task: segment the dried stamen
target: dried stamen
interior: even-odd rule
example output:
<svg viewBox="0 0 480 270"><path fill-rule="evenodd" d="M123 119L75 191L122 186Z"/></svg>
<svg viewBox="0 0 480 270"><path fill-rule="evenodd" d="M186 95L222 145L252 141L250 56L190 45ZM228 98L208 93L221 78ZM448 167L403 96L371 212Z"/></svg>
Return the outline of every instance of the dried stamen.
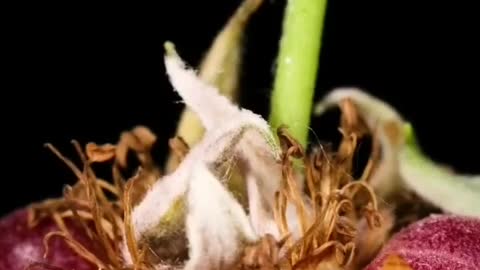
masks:
<svg viewBox="0 0 480 270"><path fill-rule="evenodd" d="M355 180L351 174L353 165L352 161L358 141L365 133L364 125L360 122L352 103L347 100L342 105L342 126L341 131L343 138L337 152L328 152L321 148L313 149L312 154L306 155L301 147L287 132L285 128L281 128L278 133L284 154L283 165L284 187L276 196L276 219L280 232L284 235L289 234L288 221L286 217L287 205L290 203L296 207L298 220L302 229L302 237L293 243L287 242L285 256L290 268L299 269L320 269L327 266L340 269L351 264L355 256L355 241L357 237L356 229L364 216L371 227L380 226L381 219L378 213L376 196L364 180L368 178L369 172L363 174L362 180ZM294 172L292 159L303 160L305 167L305 179L309 200L298 190L296 176ZM359 200L360 191L366 191L367 196ZM368 166L369 171L374 163Z"/></svg>
<svg viewBox="0 0 480 270"><path fill-rule="evenodd" d="M130 207L140 200L143 193L148 189L149 185L159 177L159 170L154 165L149 152L155 141L155 136L147 129L143 127L136 127L132 132L123 132L118 145L107 144L99 146L93 143L87 144L84 153L78 142L72 141L83 164L83 170L79 169L71 160L65 157L51 145L47 144L48 148L68 166L76 175L78 182L73 186L65 188L63 198L53 199L32 206L29 212L28 224L32 227L36 226L41 219L52 217L60 230L49 233L44 240L47 256L49 239L54 236L62 237L75 252L101 269L112 270L127 269L122 255L121 246L124 231L128 233L129 215ZM127 188L119 169L126 166L126 154L131 149L135 151L140 161L142 168L134 180L127 182ZM114 184L98 178L91 167L92 163L106 162L114 159L113 172ZM87 236L95 246L93 250L79 242L71 235L65 223L67 219L79 224ZM136 262L133 269L149 269L144 262L144 250L131 250L131 255L135 254ZM129 248L137 246L130 243Z"/></svg>

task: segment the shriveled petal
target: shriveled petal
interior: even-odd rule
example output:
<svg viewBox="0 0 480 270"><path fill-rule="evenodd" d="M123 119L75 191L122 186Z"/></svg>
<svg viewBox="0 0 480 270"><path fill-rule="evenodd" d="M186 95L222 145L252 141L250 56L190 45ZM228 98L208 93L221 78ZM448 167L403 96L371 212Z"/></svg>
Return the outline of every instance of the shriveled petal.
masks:
<svg viewBox="0 0 480 270"><path fill-rule="evenodd" d="M254 242L258 239L243 208L210 171L204 164L198 164L192 172L187 198L188 199L187 234L190 244L190 257L185 269L228 269L237 259L245 244Z"/></svg>

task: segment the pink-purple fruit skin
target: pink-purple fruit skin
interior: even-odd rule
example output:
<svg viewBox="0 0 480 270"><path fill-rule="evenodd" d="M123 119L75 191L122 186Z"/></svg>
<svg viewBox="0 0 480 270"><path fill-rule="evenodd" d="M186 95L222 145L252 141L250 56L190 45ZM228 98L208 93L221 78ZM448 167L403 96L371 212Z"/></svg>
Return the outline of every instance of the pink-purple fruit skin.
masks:
<svg viewBox="0 0 480 270"><path fill-rule="evenodd" d="M29 265L34 262L42 262L49 266L49 268L37 267L31 268L36 270L41 269L60 269L91 270L98 269L74 253L62 238L54 236L49 242L49 253L46 259L43 257L44 253L43 239L46 234L52 231L58 231L58 228L51 219L46 219L32 229L27 227L27 213L26 209L21 209L11 213L0 220L0 270L24 270ZM72 234L76 239L86 245L90 244L86 235L82 233L81 227L67 221L66 223Z"/></svg>
<svg viewBox="0 0 480 270"><path fill-rule="evenodd" d="M412 224L395 235L382 250L375 260L364 269L371 270L381 269L386 258L390 255L398 255L415 270L476 270L480 269L480 219L450 215L433 215Z"/></svg>

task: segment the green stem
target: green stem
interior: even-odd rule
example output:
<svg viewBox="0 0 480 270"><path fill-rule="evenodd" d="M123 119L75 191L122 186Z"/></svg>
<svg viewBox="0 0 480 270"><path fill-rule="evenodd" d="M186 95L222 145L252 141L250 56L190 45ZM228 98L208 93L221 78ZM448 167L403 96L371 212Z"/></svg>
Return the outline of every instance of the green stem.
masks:
<svg viewBox="0 0 480 270"><path fill-rule="evenodd" d="M290 133L305 147L308 137L308 129L310 122L314 91L315 87L324 21L324 17L326 12L327 0L288 0L283 25L283 33L281 41L273 92L272 95L271 106L270 123L275 130L281 125L288 126Z"/></svg>

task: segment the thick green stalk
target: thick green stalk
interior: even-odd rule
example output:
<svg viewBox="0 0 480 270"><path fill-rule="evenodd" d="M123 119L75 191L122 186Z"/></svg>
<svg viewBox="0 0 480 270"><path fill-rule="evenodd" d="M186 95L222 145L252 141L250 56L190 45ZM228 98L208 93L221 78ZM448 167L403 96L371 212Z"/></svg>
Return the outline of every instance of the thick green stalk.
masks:
<svg viewBox="0 0 480 270"><path fill-rule="evenodd" d="M271 103L270 123L275 129L282 125L288 126L290 132L301 144L305 146L308 138L308 129L310 122L311 112L317 72L325 14L326 12L327 0L288 0L283 23L283 31L277 63L277 67Z"/></svg>

